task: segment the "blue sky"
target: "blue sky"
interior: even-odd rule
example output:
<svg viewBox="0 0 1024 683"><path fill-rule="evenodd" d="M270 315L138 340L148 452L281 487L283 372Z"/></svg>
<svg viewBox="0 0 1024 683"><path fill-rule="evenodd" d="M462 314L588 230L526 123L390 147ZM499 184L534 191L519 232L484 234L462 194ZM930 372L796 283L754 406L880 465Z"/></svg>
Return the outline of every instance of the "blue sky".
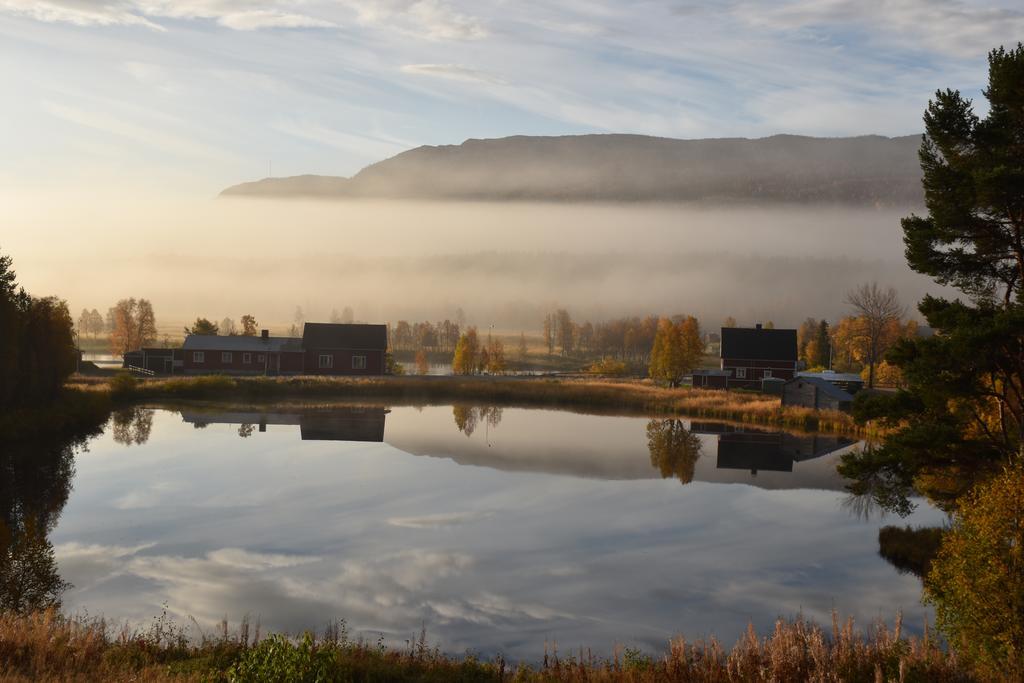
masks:
<svg viewBox="0 0 1024 683"><path fill-rule="evenodd" d="M1010 3L978 3L956 0L791 0L760 2L565 0L561 2L436 0L0 0L0 191L109 188L201 197L213 195L225 185L266 176L272 160L274 176L310 173L349 175L368 164L419 144L456 144L470 137L625 132L678 137L762 136L782 132L815 135L916 134L928 96L938 87L955 87L978 99L986 76L986 51L1024 36L1024 11Z"/></svg>

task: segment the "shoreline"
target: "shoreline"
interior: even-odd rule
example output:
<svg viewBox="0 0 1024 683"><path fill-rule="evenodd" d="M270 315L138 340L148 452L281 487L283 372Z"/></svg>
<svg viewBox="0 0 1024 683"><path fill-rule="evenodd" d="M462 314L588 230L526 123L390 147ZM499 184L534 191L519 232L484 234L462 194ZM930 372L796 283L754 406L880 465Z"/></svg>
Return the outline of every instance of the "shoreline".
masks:
<svg viewBox="0 0 1024 683"><path fill-rule="evenodd" d="M74 375L58 399L50 406L28 407L0 416L0 442L29 441L33 439L71 437L101 429L114 410L148 403L184 401L214 402L231 405L264 405L303 402L310 408L364 402L397 405L444 405L467 404L523 408L549 408L589 414L704 419L789 431L833 434L866 440L881 435L873 425L857 425L850 414L782 405L776 396L733 391L659 387L649 380L522 376L391 376L360 378L311 376L267 377L235 377L219 375L139 379L124 375L106 376Z"/></svg>
<svg viewBox="0 0 1024 683"><path fill-rule="evenodd" d="M550 408L650 416L702 418L784 429L823 432L861 438L872 436L872 429L856 424L849 414L798 407L782 407L778 397L759 394L686 388L662 388L647 380L622 380L579 378L463 376L390 376L366 378L306 376L282 377L238 377L206 375L198 376L120 381L89 377L73 377L68 387L77 392L108 395L115 407L153 401L194 400L263 404L281 400L352 402L366 400L428 405L466 403L494 404L505 407Z"/></svg>

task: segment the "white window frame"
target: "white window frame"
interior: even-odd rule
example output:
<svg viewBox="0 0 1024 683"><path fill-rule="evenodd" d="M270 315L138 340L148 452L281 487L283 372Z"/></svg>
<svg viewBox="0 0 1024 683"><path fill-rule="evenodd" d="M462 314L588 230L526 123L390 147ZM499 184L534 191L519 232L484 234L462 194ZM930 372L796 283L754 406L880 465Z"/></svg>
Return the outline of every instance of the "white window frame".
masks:
<svg viewBox="0 0 1024 683"><path fill-rule="evenodd" d="M193 351L192 357L193 363L200 364L205 363L205 353L202 351Z"/></svg>
<svg viewBox="0 0 1024 683"><path fill-rule="evenodd" d="M736 373L736 378L739 379L746 379L746 368L737 368L735 369Z"/></svg>
<svg viewBox="0 0 1024 683"><path fill-rule="evenodd" d="M246 353L243 353L243 364L251 364L252 362L252 354L248 352L244 352Z"/></svg>
<svg viewBox="0 0 1024 683"><path fill-rule="evenodd" d="M773 377L771 369L765 369L763 372L763 378L771 378Z"/></svg>
<svg viewBox="0 0 1024 683"><path fill-rule="evenodd" d="M231 351L226 351L221 353L221 363L233 363L233 355Z"/></svg>
<svg viewBox="0 0 1024 683"><path fill-rule="evenodd" d="M333 362L334 358L333 354L319 354L318 363L318 369L333 369Z"/></svg>
<svg viewBox="0 0 1024 683"><path fill-rule="evenodd" d="M352 369L363 370L367 369L367 356L363 355L352 355Z"/></svg>

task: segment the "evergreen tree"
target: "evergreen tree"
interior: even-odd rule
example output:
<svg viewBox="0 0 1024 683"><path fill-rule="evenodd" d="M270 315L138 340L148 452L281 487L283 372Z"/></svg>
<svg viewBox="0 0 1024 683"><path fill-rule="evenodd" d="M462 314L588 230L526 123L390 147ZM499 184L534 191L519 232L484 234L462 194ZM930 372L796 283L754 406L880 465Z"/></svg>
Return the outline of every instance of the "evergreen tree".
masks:
<svg viewBox="0 0 1024 683"><path fill-rule="evenodd" d="M831 347L829 326L827 321L821 320L819 323L815 338L816 344L816 355L809 359L809 364L818 367L831 368Z"/></svg>
<svg viewBox="0 0 1024 683"><path fill-rule="evenodd" d="M909 335L895 342L886 359L901 371L906 388L893 394L860 395L854 406L858 420L876 419L892 430L880 448L845 458L842 473L856 480L854 492L873 495L878 501L907 511L906 497L914 486L948 508L977 480L1020 454L1024 442L1024 182L1024 65L1024 46L1012 50L998 49L989 54L988 116L981 120L960 93L948 90L937 92L924 117L926 131L920 151L928 216L910 216L902 221L908 261L912 268L962 290L970 299L963 301L926 296L917 308L937 334L924 339Z"/></svg>
<svg viewBox="0 0 1024 683"><path fill-rule="evenodd" d="M56 397L68 376L74 372L77 358L74 337L74 322L66 303L53 297L35 298L17 286L12 260L9 256L0 255L0 409L23 406L46 404Z"/></svg>
<svg viewBox="0 0 1024 683"><path fill-rule="evenodd" d="M205 318L201 317L197 319L190 329L186 327L184 331L186 335L201 335L214 336L218 334L219 330L218 325Z"/></svg>

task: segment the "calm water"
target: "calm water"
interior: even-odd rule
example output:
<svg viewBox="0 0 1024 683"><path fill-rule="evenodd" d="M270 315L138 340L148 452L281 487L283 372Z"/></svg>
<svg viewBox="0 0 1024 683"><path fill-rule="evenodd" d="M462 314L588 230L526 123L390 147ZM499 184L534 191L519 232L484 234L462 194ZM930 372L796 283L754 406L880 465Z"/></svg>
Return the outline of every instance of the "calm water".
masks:
<svg viewBox="0 0 1024 683"><path fill-rule="evenodd" d="M735 431L720 424L581 415L556 411L449 407L351 409L316 413L141 410L120 416L76 458L72 492L52 534L61 577L75 586L63 595L65 610L146 622L165 604L183 624L193 617L205 628L224 618L259 617L265 630L319 629L330 619L345 618L354 632L401 642L426 625L428 639L450 652L471 651L537 660L548 640L564 649L585 645L608 654L617 642L659 651L672 634L717 635L730 645L750 621L766 630L778 615L802 614L828 623L832 607L863 622L903 611L912 630L926 618L916 577L901 575L877 555L877 529L887 521L858 515L833 468L840 452L856 446L842 439ZM940 524L942 514L921 504L909 524Z"/></svg>

